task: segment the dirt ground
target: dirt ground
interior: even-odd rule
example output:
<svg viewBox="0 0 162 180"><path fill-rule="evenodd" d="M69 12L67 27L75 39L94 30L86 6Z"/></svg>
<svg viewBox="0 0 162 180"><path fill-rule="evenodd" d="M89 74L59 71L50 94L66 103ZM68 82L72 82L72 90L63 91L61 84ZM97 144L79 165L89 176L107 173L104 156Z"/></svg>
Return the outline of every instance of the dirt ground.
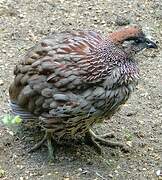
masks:
<svg viewBox="0 0 162 180"><path fill-rule="evenodd" d="M130 146L131 151L128 153L124 153L119 149L115 149L103 147L105 154L101 157L92 149L84 144L76 145L69 147L59 147L56 153L57 157L54 163L49 163L47 157L47 149L44 147L33 153L28 153L29 148L33 145L35 141L33 136L29 133L16 128L8 128L1 123L0 128L0 179L15 180L78 180L107 180L111 179L116 180L151 180L158 179L156 175L156 171L162 168L162 159L159 158L162 152L162 55L161 45L162 39L162 0L81 0L19 0L0 0L0 99L0 118L9 112L8 97L8 88L13 76L13 67L21 58L24 55L28 48L32 46L43 37L52 32L74 29L92 29L101 32L105 35L114 30L123 24L140 24L143 28L146 34L153 37L154 40L158 41L159 46L159 50L148 50L139 54L137 57L141 72L141 79L136 91L119 113L118 113L110 120L94 128L98 134L105 132L115 132L115 140L121 141Z"/></svg>

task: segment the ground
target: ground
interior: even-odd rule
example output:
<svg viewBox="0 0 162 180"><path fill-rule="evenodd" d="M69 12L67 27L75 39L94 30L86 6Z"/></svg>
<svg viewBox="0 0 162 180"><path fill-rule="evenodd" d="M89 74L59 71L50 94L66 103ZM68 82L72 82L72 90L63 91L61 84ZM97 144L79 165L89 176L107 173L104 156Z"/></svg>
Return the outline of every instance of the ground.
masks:
<svg viewBox="0 0 162 180"><path fill-rule="evenodd" d="M35 140L31 134L16 128L11 128L4 126L1 122L0 129L0 175L1 179L14 180L63 180L103 180L113 179L116 180L152 180L157 179L156 171L162 168L162 163L160 157L162 142L162 127L161 123L162 119L162 51L160 47L162 40L162 5L161 0L98 0L73 0L69 1L61 0L1 0L0 3L0 66L0 118L9 112L8 97L8 89L13 77L13 68L17 62L21 59L27 50L43 37L52 32L74 29L90 29L99 31L105 35L125 24L137 24L141 25L146 34L153 37L153 40L157 41L159 48L158 50L148 50L139 54L136 58L139 63L141 78L137 88L127 103L111 120L107 120L102 124L95 127L95 131L99 134L106 132L115 132L115 140L121 141L127 144L131 150L129 153L125 153L118 149L103 147L105 154L101 157L91 148L83 144L70 147L59 147L56 153L57 157L54 163L49 163L47 159L47 149L44 147L33 153L28 153L29 148L34 144Z"/></svg>

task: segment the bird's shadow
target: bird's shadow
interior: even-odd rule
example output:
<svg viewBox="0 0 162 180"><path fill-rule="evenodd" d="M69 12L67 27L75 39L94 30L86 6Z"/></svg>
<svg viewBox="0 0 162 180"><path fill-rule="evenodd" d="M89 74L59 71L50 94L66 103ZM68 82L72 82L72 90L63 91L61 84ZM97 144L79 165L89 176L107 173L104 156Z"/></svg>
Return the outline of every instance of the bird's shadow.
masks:
<svg viewBox="0 0 162 180"><path fill-rule="evenodd" d="M53 144L55 148L55 156L54 163L61 163L66 162L71 163L69 162L82 163L86 163L87 165L91 165L97 162L101 162L105 164L107 165L105 166L112 166L112 162L110 163L111 159L113 159L113 162L117 162L119 160L121 151L119 150L121 149L114 149L107 147L103 147L103 150L104 154L100 155L95 151L95 149L85 144L84 139L85 138L82 139L72 140L68 142L61 144L58 143L57 145ZM33 161L37 161L43 162L49 164L48 154L48 150L46 144L43 144L40 148L33 152L29 153L28 151L38 142L39 142L44 135L44 131L40 131L40 127L31 128L23 126L20 126L18 131L17 132L16 136L19 138L23 145L24 153L28 158L33 159Z"/></svg>

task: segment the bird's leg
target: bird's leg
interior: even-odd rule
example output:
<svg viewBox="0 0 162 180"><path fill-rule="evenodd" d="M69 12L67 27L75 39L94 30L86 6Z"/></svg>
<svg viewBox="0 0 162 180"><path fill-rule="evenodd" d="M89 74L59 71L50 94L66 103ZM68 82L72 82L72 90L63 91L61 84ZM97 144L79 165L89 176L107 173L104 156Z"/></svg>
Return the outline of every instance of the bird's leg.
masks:
<svg viewBox="0 0 162 180"><path fill-rule="evenodd" d="M44 137L40 140L42 141L40 141L36 144L27 152L30 152L28 153L33 152L40 148L44 143L47 139L47 133L45 133Z"/></svg>
<svg viewBox="0 0 162 180"><path fill-rule="evenodd" d="M48 151L49 155L48 153L49 161L54 161L54 149L52 145L52 138L53 140L52 132L47 132L47 143Z"/></svg>
<svg viewBox="0 0 162 180"><path fill-rule="evenodd" d="M52 145L52 138L53 140L52 132L50 132L47 130L46 129L45 134L42 140L33 146L29 151L30 152L32 152L36 150L41 147L44 143L46 140L47 142L47 144L49 156L49 160L52 161L54 160L54 149Z"/></svg>
<svg viewBox="0 0 162 180"><path fill-rule="evenodd" d="M90 129L89 132L88 131L85 137L87 145L88 143L87 143L88 141L87 140L91 139L90 143L89 144L95 146L95 148L97 143L97 145L101 150L101 148L97 142L96 142L97 140L100 144L111 147L119 147L126 152L127 152L129 151L127 147L123 144L119 142L115 142L106 140L103 138L107 137L107 135L101 136L101 137L97 135ZM102 150L99 151L102 152ZM97 152L99 152L98 150Z"/></svg>
<svg viewBox="0 0 162 180"><path fill-rule="evenodd" d="M98 154L102 154L102 149L100 145L95 141L93 137L90 133L89 130L85 135L85 143L90 146L93 146Z"/></svg>

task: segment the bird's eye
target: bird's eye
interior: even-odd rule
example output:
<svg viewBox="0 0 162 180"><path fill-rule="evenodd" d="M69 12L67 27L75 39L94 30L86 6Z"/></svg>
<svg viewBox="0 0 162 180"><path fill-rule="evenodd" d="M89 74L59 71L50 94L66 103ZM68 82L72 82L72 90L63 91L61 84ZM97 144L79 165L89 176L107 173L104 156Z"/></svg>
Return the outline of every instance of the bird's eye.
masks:
<svg viewBox="0 0 162 180"><path fill-rule="evenodd" d="M137 43L138 44L143 42L144 41L140 38L136 39L135 38L135 43Z"/></svg>
<svg viewBox="0 0 162 180"><path fill-rule="evenodd" d="M147 41L146 42L147 46L151 46L153 44Z"/></svg>

